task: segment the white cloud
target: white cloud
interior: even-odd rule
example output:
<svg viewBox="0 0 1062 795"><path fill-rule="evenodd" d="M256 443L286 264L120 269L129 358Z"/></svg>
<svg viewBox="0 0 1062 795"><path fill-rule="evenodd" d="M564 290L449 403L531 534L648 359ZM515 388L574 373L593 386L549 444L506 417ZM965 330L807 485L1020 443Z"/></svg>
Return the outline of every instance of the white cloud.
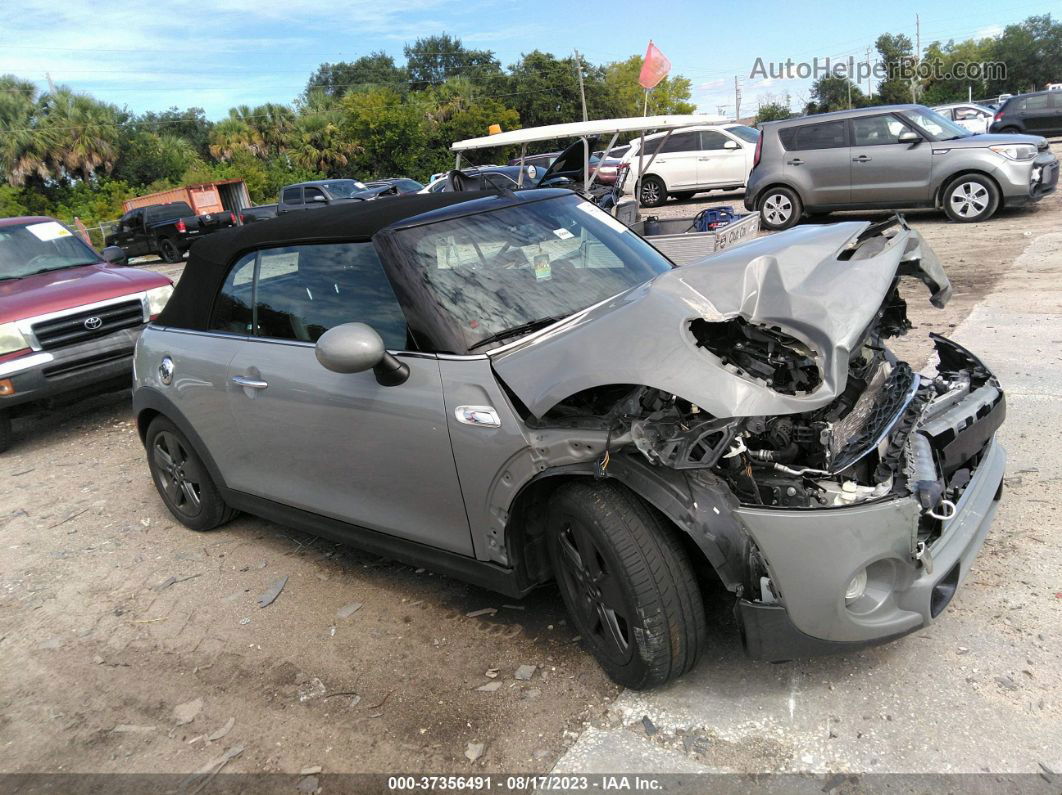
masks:
<svg viewBox="0 0 1062 795"><path fill-rule="evenodd" d="M993 37L1003 34L1004 28L1001 24L992 24L976 31L973 36L974 39L979 39Z"/></svg>
<svg viewBox="0 0 1062 795"><path fill-rule="evenodd" d="M727 81L724 79L719 79L700 83L697 87L698 92L711 92L723 88L727 85Z"/></svg>

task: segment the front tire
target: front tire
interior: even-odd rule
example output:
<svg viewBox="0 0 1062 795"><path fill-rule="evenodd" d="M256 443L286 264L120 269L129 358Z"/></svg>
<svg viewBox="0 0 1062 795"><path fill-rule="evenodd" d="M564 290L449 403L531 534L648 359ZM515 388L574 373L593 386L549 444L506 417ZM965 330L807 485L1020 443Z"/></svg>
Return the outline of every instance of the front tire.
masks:
<svg viewBox="0 0 1062 795"><path fill-rule="evenodd" d="M659 686L684 674L697 662L707 634L702 598L689 560L663 519L632 493L611 482L573 482L559 487L550 500L547 531L549 552L558 586L573 622L587 646L607 674L620 685L639 690Z"/></svg>
<svg viewBox="0 0 1062 795"><path fill-rule="evenodd" d="M171 421L161 416L151 421L145 440L149 468L159 494L171 514L185 526L197 531L211 530L231 520L238 513L226 505L201 459L187 439Z"/></svg>
<svg viewBox="0 0 1062 795"><path fill-rule="evenodd" d="M12 422L10 416L7 411L0 410L0 453L5 452L10 446L12 439Z"/></svg>
<svg viewBox="0 0 1062 795"><path fill-rule="evenodd" d="M968 223L987 220L995 213L999 205L999 190L991 179L983 176L971 174L958 177L945 189L943 196L943 206L946 214L953 222Z"/></svg>
<svg viewBox="0 0 1062 795"><path fill-rule="evenodd" d="M176 244L171 240L167 238L162 238L159 243L160 255L165 262L170 263L176 263L181 261L182 255Z"/></svg>
<svg viewBox="0 0 1062 795"><path fill-rule="evenodd" d="M667 196L667 192L666 187L660 178L653 176L648 176L639 181L639 199L642 207L656 207L661 206L666 202Z"/></svg>
<svg viewBox="0 0 1062 795"><path fill-rule="evenodd" d="M758 202L761 224L769 230L778 231L787 229L795 225L799 221L802 211L802 204L796 193L788 187L771 187L761 196Z"/></svg>

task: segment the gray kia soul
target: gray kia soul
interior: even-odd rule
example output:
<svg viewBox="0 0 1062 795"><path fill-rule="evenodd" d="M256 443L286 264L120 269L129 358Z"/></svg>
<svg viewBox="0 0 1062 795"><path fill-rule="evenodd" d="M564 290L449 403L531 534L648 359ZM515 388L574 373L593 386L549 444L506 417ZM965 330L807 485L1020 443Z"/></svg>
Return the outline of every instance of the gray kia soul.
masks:
<svg viewBox="0 0 1062 795"><path fill-rule="evenodd" d="M692 668L708 639L700 584L716 576L730 592L746 649L756 659L777 660L851 649L900 637L933 621L953 597L984 541L1001 495L1005 454L994 436L1006 412L998 381L972 353L937 335L934 374L921 376L890 353L883 340L909 330L898 279L919 278L938 307L951 295L948 281L930 248L902 220L803 227L758 240L679 269L618 221L567 190L504 193L417 195L298 214L217 234L197 244L169 304L140 338L135 360L134 408L153 480L172 515L193 530L211 530L242 510L515 596L555 580L583 642L615 681L638 689L659 685Z"/></svg>
<svg viewBox="0 0 1062 795"><path fill-rule="evenodd" d="M1044 137L1014 134L976 135L922 105L894 105L840 111L763 124L744 198L745 207L760 210L763 226L776 231L797 224L803 215L842 210L941 207L954 222L971 222L989 219L1001 206L1012 207L1037 201L1056 189L1060 168Z"/></svg>

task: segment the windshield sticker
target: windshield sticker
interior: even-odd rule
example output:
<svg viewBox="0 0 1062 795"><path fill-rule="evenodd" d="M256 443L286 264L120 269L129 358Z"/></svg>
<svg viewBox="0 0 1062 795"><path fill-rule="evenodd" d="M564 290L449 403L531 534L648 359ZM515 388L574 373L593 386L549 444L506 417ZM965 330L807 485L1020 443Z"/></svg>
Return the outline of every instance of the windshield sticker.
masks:
<svg viewBox="0 0 1062 795"><path fill-rule="evenodd" d="M552 275L549 257L544 254L540 254L534 257L534 273L536 280L550 280Z"/></svg>
<svg viewBox="0 0 1062 795"><path fill-rule="evenodd" d="M574 236L567 228L562 227L557 229L552 230L554 235L558 238L562 240L567 240L573 238Z"/></svg>
<svg viewBox="0 0 1062 795"><path fill-rule="evenodd" d="M583 202L575 206L580 210L596 218L604 223L615 231L621 233L625 233L631 231L628 227L618 220L594 205L587 202Z"/></svg>
<svg viewBox="0 0 1062 795"><path fill-rule="evenodd" d="M72 233L67 229L57 222L53 221L46 222L29 225L25 228L41 241L46 242L66 237L72 237Z"/></svg>

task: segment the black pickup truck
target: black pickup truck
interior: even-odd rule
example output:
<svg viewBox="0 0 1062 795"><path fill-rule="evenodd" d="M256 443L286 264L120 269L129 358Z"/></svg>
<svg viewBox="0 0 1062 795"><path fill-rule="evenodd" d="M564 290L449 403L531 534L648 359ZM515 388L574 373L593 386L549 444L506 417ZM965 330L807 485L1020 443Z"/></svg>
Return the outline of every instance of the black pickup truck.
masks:
<svg viewBox="0 0 1062 795"><path fill-rule="evenodd" d="M198 216L186 202L173 202L165 204L151 205L130 210L120 218L115 232L107 236L105 246L119 246L130 257L156 254L169 263L180 261L187 250L195 240L217 230L233 226L237 223L235 214L226 211Z"/></svg>

